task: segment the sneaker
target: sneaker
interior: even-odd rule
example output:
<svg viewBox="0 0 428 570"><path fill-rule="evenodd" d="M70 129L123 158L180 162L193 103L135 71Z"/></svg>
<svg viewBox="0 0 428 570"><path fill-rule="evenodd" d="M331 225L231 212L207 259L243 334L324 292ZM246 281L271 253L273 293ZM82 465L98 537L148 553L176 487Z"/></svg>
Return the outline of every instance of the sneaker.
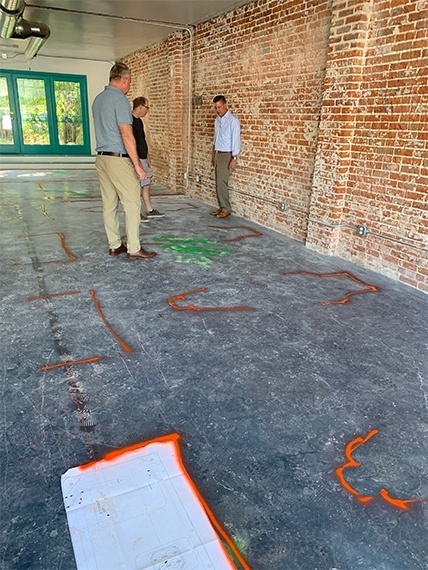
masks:
<svg viewBox="0 0 428 570"><path fill-rule="evenodd" d="M148 217L145 215L141 214L140 217L140 222L143 223L148 223L149 221Z"/></svg>
<svg viewBox="0 0 428 570"><path fill-rule="evenodd" d="M147 213L148 218L152 218L156 217L161 218L159 217L164 217L165 215L166 214L162 213L155 209L151 210L153 211Z"/></svg>

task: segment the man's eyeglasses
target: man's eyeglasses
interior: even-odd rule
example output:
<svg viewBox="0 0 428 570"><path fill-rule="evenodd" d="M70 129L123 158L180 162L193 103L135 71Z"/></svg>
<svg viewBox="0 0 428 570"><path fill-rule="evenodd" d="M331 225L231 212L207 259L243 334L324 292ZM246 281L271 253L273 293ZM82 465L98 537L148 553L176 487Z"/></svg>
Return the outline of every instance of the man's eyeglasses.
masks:
<svg viewBox="0 0 428 570"><path fill-rule="evenodd" d="M146 108L148 111L150 108L150 107L146 105L142 105L142 107Z"/></svg>

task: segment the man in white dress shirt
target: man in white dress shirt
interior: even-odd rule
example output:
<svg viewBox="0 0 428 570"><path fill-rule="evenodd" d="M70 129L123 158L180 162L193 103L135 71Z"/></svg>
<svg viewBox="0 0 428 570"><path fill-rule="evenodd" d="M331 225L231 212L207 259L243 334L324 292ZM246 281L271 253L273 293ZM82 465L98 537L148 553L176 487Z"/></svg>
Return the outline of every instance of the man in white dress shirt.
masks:
<svg viewBox="0 0 428 570"><path fill-rule="evenodd" d="M214 125L214 134L212 160L212 165L215 169L215 175L217 196L219 208L210 214L222 219L230 215L232 210L229 195L229 180L230 172L236 168L237 163L237 159L241 149L240 132L240 124L238 118L228 110L227 102L223 95L219 95L213 98L214 105L217 115Z"/></svg>

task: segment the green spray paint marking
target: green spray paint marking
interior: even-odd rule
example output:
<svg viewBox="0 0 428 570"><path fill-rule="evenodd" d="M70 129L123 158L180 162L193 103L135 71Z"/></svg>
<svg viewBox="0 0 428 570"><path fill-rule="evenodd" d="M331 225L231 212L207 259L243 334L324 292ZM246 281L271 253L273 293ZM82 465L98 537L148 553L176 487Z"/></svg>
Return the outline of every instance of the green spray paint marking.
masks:
<svg viewBox="0 0 428 570"><path fill-rule="evenodd" d="M84 197L91 197L91 195L85 192L82 192L72 191L68 189L68 184L66 183L64 189L53 189L49 190L45 187L39 182L38 184L39 188L42 192L47 192L61 194L65 196L69 195L73 196ZM44 196L44 199L54 200L56 198L53 196Z"/></svg>
<svg viewBox="0 0 428 570"><path fill-rule="evenodd" d="M247 558L248 547L249 545L249 541L242 538L236 537L232 537L235 546L244 559ZM222 542L228 553L235 565L238 570L242 568L242 566L229 546L223 539Z"/></svg>
<svg viewBox="0 0 428 570"><path fill-rule="evenodd" d="M78 192L65 189L67 190L63 191L64 194L69 195L81 197L91 197L91 194L84 192Z"/></svg>
<svg viewBox="0 0 428 570"><path fill-rule="evenodd" d="M220 243L218 240L187 238L182 238L167 236L154 237L154 241L157 242L162 249L176 253L176 261L180 263L190 263L207 267L210 266L215 256L222 257L234 252L232 249L222 249L214 247L209 247L209 245L216 245Z"/></svg>

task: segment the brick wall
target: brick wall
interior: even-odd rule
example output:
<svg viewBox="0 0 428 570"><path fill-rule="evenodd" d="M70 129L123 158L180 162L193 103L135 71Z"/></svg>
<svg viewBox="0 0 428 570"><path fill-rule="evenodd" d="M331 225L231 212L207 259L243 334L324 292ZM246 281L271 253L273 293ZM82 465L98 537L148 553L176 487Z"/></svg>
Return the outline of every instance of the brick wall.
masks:
<svg viewBox="0 0 428 570"><path fill-rule="evenodd" d="M151 112L146 124L156 180L211 204L216 205L213 174L210 167L214 117L212 98L221 93L227 97L230 109L240 117L243 147L237 170L231 177L232 201L235 213L282 232L323 253L343 257L428 292L426 249L427 222L426 218L428 167L427 89L428 69L428 0L258 0L195 28L192 48L193 76L190 149L188 145L188 90L189 34L172 34L165 42L125 58L135 74L131 97L142 94L150 98ZM357 236L356 225L367 225L369 232L365 238ZM286 201L289 209L282 213L278 203ZM183 181L186 170L190 180Z"/></svg>
<svg viewBox="0 0 428 570"><path fill-rule="evenodd" d="M179 192L185 190L183 174L186 170L188 150L188 130L186 126L188 122L188 63L189 59L188 52L189 40L180 33L174 33L169 36L167 40L142 51L133 54L123 59L132 70L132 78L131 89L127 97L131 100L138 96L143 96L148 99L150 110L144 121L153 172L157 181Z"/></svg>
<svg viewBox="0 0 428 570"><path fill-rule="evenodd" d="M201 174L203 182L191 191L207 202L215 203L213 179L209 161L211 150L214 117L212 98L218 94L224 94L232 111L236 113L241 122L243 146L238 168L233 177L232 205L237 213L283 232L301 241L305 241L307 221L303 212L308 210L316 149L317 133L329 28L328 1L308 1L272 2L262 1L249 4L234 12L198 27L195 36L195 53L194 94L202 96L202 106L194 108L194 171ZM294 210L284 213L279 210L277 203L287 201Z"/></svg>
<svg viewBox="0 0 428 570"><path fill-rule="evenodd" d="M427 220L423 214L427 207L428 165L428 102L427 98L428 62L428 2L420 1L393 0L362 2L349 0L334 3L318 145L310 214L307 245L321 252L332 253L371 268L428 292L428 275L426 250ZM368 226L368 237L357 237L355 227L359 224Z"/></svg>

